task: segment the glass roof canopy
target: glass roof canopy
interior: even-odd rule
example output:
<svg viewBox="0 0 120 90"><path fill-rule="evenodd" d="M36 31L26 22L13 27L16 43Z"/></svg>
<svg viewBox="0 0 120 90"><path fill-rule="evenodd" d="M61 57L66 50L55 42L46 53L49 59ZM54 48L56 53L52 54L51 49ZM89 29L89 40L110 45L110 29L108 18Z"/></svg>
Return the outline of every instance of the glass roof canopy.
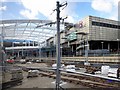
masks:
<svg viewBox="0 0 120 90"><path fill-rule="evenodd" d="M19 40L24 41L35 41L41 43L45 41L47 41L45 40L55 35L57 31L56 26L56 24L48 24L52 22L49 20L1 20L0 23L0 35L4 37L4 40L14 40L12 41L16 40L15 41ZM64 27L62 23L60 26L61 27L61 31L64 30ZM36 28L38 27L36 26L42 26L40 27Z"/></svg>

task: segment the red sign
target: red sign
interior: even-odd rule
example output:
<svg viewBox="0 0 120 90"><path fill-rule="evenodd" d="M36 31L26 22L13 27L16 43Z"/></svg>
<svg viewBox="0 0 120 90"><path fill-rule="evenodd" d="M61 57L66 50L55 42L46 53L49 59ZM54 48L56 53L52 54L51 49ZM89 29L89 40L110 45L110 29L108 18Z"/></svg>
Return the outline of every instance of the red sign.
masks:
<svg viewBox="0 0 120 90"><path fill-rule="evenodd" d="M76 24L75 25L76 28L81 28L85 26L83 22L84 21L80 21Z"/></svg>

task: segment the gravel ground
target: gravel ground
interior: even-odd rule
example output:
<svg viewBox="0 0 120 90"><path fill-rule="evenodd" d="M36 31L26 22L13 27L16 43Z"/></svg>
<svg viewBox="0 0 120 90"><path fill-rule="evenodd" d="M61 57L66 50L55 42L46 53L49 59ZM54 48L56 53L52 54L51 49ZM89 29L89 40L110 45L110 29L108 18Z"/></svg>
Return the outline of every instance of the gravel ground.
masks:
<svg viewBox="0 0 120 90"><path fill-rule="evenodd" d="M44 76L44 77L40 75L38 77L28 78L27 79L27 75L28 73L23 71L23 77L24 75L23 83L20 85L13 87L11 88L55 88L55 79L47 77ZM74 83L63 82L63 84L61 86L64 88L89 88L81 85L72 84ZM20 66L33 67L46 67L48 66L44 63L34 63L30 64L16 64Z"/></svg>
<svg viewBox="0 0 120 90"><path fill-rule="evenodd" d="M22 84L18 86L12 87L15 88L55 88L55 79L46 77L42 77L41 75L37 76L39 77L27 78L27 72L23 72L24 74L24 79ZM78 85L76 85L72 83L64 82L63 83L62 87L65 88L89 88L84 86Z"/></svg>

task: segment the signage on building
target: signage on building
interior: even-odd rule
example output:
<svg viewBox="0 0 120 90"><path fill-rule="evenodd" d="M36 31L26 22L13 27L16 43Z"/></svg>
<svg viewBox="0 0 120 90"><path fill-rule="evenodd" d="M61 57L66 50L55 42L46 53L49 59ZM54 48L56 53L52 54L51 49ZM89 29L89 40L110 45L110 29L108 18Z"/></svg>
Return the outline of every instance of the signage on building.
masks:
<svg viewBox="0 0 120 90"><path fill-rule="evenodd" d="M79 21L76 25L75 23L75 28L81 28L85 27L85 23L83 21Z"/></svg>
<svg viewBox="0 0 120 90"><path fill-rule="evenodd" d="M72 33L69 34L71 35L68 35L67 39L71 41L77 39L77 37L76 32L72 32Z"/></svg>

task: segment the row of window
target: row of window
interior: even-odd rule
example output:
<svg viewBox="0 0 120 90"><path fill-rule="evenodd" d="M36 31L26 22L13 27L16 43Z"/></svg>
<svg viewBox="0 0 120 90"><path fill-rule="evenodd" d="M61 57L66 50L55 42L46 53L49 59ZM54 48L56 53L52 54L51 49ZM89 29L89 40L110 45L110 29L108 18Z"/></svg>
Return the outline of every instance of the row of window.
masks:
<svg viewBox="0 0 120 90"><path fill-rule="evenodd" d="M120 29L120 25L116 25L105 23L100 22L92 21L92 25L105 27L111 28L115 28Z"/></svg>

